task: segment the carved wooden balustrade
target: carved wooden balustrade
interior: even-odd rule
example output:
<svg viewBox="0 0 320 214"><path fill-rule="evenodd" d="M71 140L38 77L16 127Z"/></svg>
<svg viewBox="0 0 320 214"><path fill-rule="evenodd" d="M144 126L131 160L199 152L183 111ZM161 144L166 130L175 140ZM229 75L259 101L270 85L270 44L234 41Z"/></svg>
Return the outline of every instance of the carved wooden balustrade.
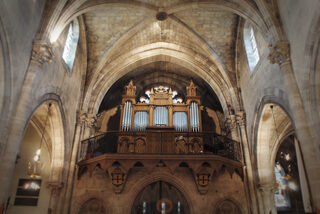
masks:
<svg viewBox="0 0 320 214"><path fill-rule="evenodd" d="M139 155L146 154L171 155L204 155L202 154L211 155L215 155L237 161L240 161L241 156L239 143L228 138L217 134L213 132L176 132L173 130L161 128L153 128L143 132L108 132L88 139L81 142L80 160L85 160L99 156L103 154L135 154Z"/></svg>
<svg viewBox="0 0 320 214"><path fill-rule="evenodd" d="M151 171L156 167L168 167L172 173L178 167L189 167L191 171L200 194L205 194L208 190L210 180L222 170L226 169L231 175L235 172L243 177L240 146L238 142L232 140L224 136L209 132L200 132L196 133L184 132L176 132L172 129L157 128L153 128L143 132L108 132L104 134L90 138L81 142L80 159L78 163L78 178L88 171L91 175L96 166L106 171L112 179L113 188L116 193L121 193L124 187L130 169L137 166L142 166Z"/></svg>

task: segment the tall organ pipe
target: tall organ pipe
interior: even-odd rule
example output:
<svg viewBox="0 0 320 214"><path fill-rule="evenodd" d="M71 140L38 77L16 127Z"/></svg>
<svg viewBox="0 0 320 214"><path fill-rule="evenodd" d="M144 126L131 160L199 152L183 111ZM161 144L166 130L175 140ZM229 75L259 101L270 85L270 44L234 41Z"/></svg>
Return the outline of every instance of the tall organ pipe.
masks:
<svg viewBox="0 0 320 214"><path fill-rule="evenodd" d="M132 106L130 101L126 101L124 107L123 113L122 126L122 131L129 131L131 127L132 115Z"/></svg>
<svg viewBox="0 0 320 214"><path fill-rule="evenodd" d="M199 120L199 115L198 104L195 102L191 102L190 107L190 119L191 131L194 132L198 132L200 131Z"/></svg>

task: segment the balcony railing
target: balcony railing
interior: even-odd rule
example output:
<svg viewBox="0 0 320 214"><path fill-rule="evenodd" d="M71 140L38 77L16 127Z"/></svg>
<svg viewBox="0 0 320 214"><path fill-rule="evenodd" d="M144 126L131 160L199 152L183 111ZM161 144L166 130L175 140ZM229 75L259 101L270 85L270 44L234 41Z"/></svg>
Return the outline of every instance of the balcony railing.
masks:
<svg viewBox="0 0 320 214"><path fill-rule="evenodd" d="M99 156L103 154L113 154L117 153L126 154L135 154L139 155L144 154L168 155L173 154L186 155L190 154L195 155L199 155L203 154L210 155L215 155L237 161L241 161L240 147L239 142L234 141L226 136L222 136L212 132L190 133L192 132L178 132L161 130L149 131L143 132L109 132L81 141L80 160L85 160Z"/></svg>

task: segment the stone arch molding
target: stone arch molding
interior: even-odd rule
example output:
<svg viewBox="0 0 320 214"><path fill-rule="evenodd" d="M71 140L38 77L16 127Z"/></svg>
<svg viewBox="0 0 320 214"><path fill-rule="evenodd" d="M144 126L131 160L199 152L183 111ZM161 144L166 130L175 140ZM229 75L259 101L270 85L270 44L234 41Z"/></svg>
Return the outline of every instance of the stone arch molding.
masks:
<svg viewBox="0 0 320 214"><path fill-rule="evenodd" d="M132 70L145 64L158 61L164 61L178 64L183 66L192 71L193 71L210 85L217 95L225 114L228 112L227 105L229 104L233 106L236 110L239 109L239 104L237 95L231 83L220 75L220 74L210 61L200 55L195 55L191 52L182 52L178 49L179 47L169 43L161 42L144 46L131 51L130 52L119 57L104 67L103 73L99 75L97 80L92 80L85 97L84 104L90 113L96 113L105 94L114 83L123 76Z"/></svg>
<svg viewBox="0 0 320 214"><path fill-rule="evenodd" d="M48 103L51 103L50 111L47 124L46 125L45 136L48 140L49 145L51 146L50 151L51 149L51 168L50 183L62 183L62 172L64 167L65 155L65 124L64 115L61 104L60 100L57 96L53 95L47 95L45 99L38 105L34 109L30 115L25 126L25 131L27 126L31 122L35 123L35 121L32 121L33 117L37 117L37 126L42 126L39 129L41 128L40 133L44 128L44 121L40 122L39 119L39 115L37 115L37 111L41 108L46 112Z"/></svg>
<svg viewBox="0 0 320 214"><path fill-rule="evenodd" d="M245 213L242 211L243 209L239 203L231 197L227 197L220 200L216 203L214 205L212 214L240 214Z"/></svg>
<svg viewBox="0 0 320 214"><path fill-rule="evenodd" d="M190 196L193 194L196 194L197 189L193 188L190 188L190 186L185 186L184 182L168 173L164 173L158 172L160 173L155 173L151 175L147 176L135 183L135 184L129 191L133 197L131 197L130 202L129 200L128 205L126 213L129 214L134 203L134 201L137 195L148 185L155 182L159 181L163 181L171 184L177 188L184 196L187 201L188 204L190 209L190 213L193 214L197 212L194 210L193 203Z"/></svg>
<svg viewBox="0 0 320 214"><path fill-rule="evenodd" d="M273 177L273 173L270 177L270 170L273 172L274 162L277 150L277 149L282 141L288 134L293 132L294 129L290 118L284 109L279 105L275 103L267 103L261 108L261 112L258 125L257 124L256 142L255 149L256 161L258 172L259 179L260 183L268 183L273 182ZM273 118L270 106L273 105L273 110L274 118Z"/></svg>
<svg viewBox="0 0 320 214"><path fill-rule="evenodd" d="M78 214L106 214L106 210L103 201L96 198L91 198L85 202L80 208L78 212Z"/></svg>
<svg viewBox="0 0 320 214"><path fill-rule="evenodd" d="M3 136L5 135L4 130L5 130L4 125L7 124L6 120L8 119L10 108L10 102L9 102L11 95L11 90L12 86L11 79L11 66L9 54L9 45L8 43L6 30L0 16L0 119L1 123L0 124L0 136L3 140ZM0 157L1 155L2 149L2 145L0 145Z"/></svg>

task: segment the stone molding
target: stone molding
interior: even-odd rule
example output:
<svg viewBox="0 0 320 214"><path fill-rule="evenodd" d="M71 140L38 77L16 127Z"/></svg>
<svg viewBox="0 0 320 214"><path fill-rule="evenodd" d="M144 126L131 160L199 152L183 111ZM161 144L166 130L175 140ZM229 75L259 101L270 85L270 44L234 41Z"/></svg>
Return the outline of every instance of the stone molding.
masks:
<svg viewBox="0 0 320 214"><path fill-rule="evenodd" d="M58 196L60 192L64 185L63 182L56 181L52 181L47 183L47 188L51 189L52 193L54 196Z"/></svg>
<svg viewBox="0 0 320 214"><path fill-rule="evenodd" d="M84 125L89 128L90 128L94 127L97 122L97 116L93 114L89 113L87 113L83 111L79 110L81 111L78 111L78 117L77 115L78 122L80 125Z"/></svg>
<svg viewBox="0 0 320 214"><path fill-rule="evenodd" d="M240 126L245 126L246 124L246 115L244 111L240 111L238 112L237 112L235 116L237 124Z"/></svg>
<svg viewBox="0 0 320 214"><path fill-rule="evenodd" d="M290 46L288 42L277 42L272 48L268 57L268 60L269 58L271 64L277 64L281 65L287 62L290 62Z"/></svg>
<svg viewBox="0 0 320 214"><path fill-rule="evenodd" d="M275 192L273 191L277 188L277 184L275 183L261 183L257 185L257 186L260 191L260 192L265 193L270 192L268 193L273 192Z"/></svg>
<svg viewBox="0 0 320 214"><path fill-rule="evenodd" d="M31 60L40 65L41 66L46 63L51 63L54 57L54 53L53 53L51 45L47 41L43 40L36 40L32 42L34 43L33 44Z"/></svg>
<svg viewBox="0 0 320 214"><path fill-rule="evenodd" d="M226 118L225 123L227 127L228 127L230 131L235 130L237 128L237 124L236 115L232 114L233 115L228 115Z"/></svg>

